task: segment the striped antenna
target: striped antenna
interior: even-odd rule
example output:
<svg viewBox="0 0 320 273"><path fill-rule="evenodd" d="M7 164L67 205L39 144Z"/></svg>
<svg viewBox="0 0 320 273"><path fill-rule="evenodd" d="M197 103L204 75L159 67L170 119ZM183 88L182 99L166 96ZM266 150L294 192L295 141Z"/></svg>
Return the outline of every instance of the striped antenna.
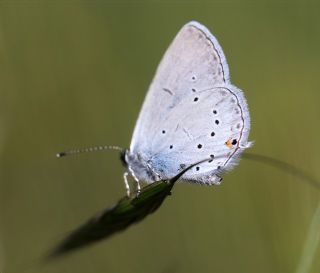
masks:
<svg viewBox="0 0 320 273"><path fill-rule="evenodd" d="M96 146L94 147L89 147L77 149L66 151L61 152L56 154L56 157L60 158L63 157L73 155L77 155L77 154L94 152L108 150L114 150L123 151L124 149L120 147L116 146Z"/></svg>

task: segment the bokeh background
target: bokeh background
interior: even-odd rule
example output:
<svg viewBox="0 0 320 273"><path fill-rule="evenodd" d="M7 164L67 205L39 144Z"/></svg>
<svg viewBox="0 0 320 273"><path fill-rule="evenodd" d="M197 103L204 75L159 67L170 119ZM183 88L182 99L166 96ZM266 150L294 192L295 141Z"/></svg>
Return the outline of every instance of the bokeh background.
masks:
<svg viewBox="0 0 320 273"><path fill-rule="evenodd" d="M294 1L123 1L13 1L0 2L0 242L0 272L160 272L176 273L183 272L258 272L275 273L298 272L306 239L310 234L309 228L320 199L319 190L299 178L271 167L243 159L237 168L224 176L224 181L220 187L205 187L189 184L177 184L172 195L157 212L142 222L108 240L46 265L40 264L39 259L66 234L96 212L112 204L125 193L122 177L123 169L116 153L112 151L59 159L55 158L55 153L70 148L106 144L128 147L137 116L150 82L163 53L181 26L191 19L198 20L207 26L219 40L227 57L233 83L244 90L251 111L252 127L250 138L256 142L250 152L271 156L297 166L320 180L319 162L320 102L319 72L320 56L320 6L310 2ZM315 243L315 259L310 255L310 272L320 272L320 251Z"/></svg>

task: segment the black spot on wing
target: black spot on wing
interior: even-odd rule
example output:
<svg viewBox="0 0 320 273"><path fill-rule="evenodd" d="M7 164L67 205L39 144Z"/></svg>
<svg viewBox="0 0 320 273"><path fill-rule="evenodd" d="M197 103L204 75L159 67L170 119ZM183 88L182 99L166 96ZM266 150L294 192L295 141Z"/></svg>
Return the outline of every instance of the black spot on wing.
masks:
<svg viewBox="0 0 320 273"><path fill-rule="evenodd" d="M166 88L163 88L162 90L170 94L171 95L173 95L173 92L170 90Z"/></svg>

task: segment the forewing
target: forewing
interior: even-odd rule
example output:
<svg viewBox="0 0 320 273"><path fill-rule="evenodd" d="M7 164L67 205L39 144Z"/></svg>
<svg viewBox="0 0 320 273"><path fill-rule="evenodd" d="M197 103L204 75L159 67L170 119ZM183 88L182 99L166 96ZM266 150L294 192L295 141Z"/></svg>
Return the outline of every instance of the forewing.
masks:
<svg viewBox="0 0 320 273"><path fill-rule="evenodd" d="M157 70L146 97L135 128L130 149L132 153L142 152L149 147L149 140L157 125L163 122L170 113L181 101L185 97L218 85L229 83L229 71L224 54L218 42L206 27L196 22L190 22L181 29L166 52Z"/></svg>

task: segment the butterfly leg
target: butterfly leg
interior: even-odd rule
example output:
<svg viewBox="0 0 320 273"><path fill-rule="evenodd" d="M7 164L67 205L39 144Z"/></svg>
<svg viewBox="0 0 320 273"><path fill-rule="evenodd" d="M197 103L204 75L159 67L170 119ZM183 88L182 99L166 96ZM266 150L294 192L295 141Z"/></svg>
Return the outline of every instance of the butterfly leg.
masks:
<svg viewBox="0 0 320 273"><path fill-rule="evenodd" d="M123 175L125 185L126 191L128 198L130 195L130 188L127 177L128 177L128 172L125 172Z"/></svg>
<svg viewBox="0 0 320 273"><path fill-rule="evenodd" d="M137 194L138 196L141 190L140 182L136 176L135 177L134 173L132 173L132 177L133 177L137 185Z"/></svg>
<svg viewBox="0 0 320 273"><path fill-rule="evenodd" d="M129 169L130 173L136 182L137 184L137 194L138 196L141 190L140 182L136 176L135 175L132 169L129 167Z"/></svg>
<svg viewBox="0 0 320 273"><path fill-rule="evenodd" d="M136 180L137 186L137 188L138 196L141 190L141 188L139 180Z"/></svg>

